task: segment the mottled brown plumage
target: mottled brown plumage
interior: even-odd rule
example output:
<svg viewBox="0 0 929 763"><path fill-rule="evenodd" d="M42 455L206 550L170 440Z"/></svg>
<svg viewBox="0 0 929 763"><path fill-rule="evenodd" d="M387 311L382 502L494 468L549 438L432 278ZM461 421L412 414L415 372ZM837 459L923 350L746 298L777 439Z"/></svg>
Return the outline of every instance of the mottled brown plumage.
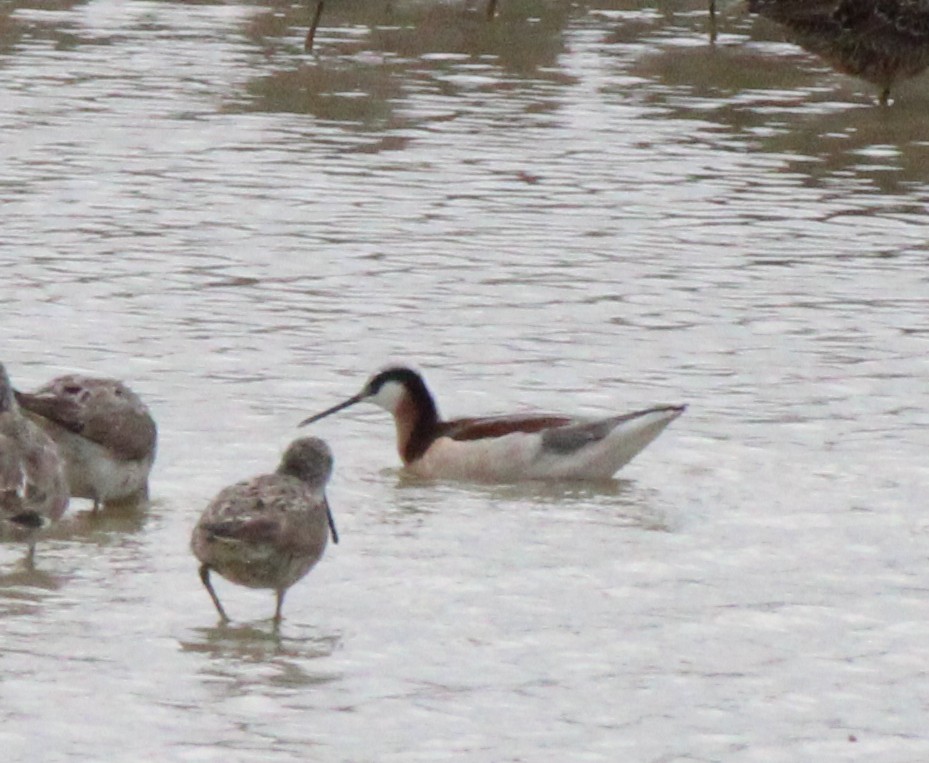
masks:
<svg viewBox="0 0 929 763"><path fill-rule="evenodd" d="M232 582L249 587L275 589L277 600L274 621L280 622L283 599L287 589L307 574L323 555L330 533L334 543L339 541L325 493L325 487L332 470L332 455L326 443L316 438L304 438L295 441L289 446L276 472L243 481L223 489L204 511L192 534L191 545L194 555L201 561L200 576L223 621L228 618L210 581L209 572L213 570Z"/></svg>
<svg viewBox="0 0 929 763"><path fill-rule="evenodd" d="M19 408L5 368L0 363L0 539L26 542L29 548L27 558L30 564L34 557L35 543L40 532L61 517L68 505L68 492L64 466L54 442L35 424L23 415Z"/></svg>
<svg viewBox="0 0 929 763"><path fill-rule="evenodd" d="M749 9L786 27L794 41L806 49L820 56L840 71L866 80L880 87L880 103L886 106L893 86L899 81L919 74L929 66L929 0L748 0Z"/></svg>
<svg viewBox="0 0 929 763"><path fill-rule="evenodd" d="M131 389L119 380L72 374L56 378L33 393L15 393L20 405L56 442L66 466L71 496L92 499L96 509L100 504L146 498L148 494L148 478L156 456L157 428L148 408Z"/></svg>

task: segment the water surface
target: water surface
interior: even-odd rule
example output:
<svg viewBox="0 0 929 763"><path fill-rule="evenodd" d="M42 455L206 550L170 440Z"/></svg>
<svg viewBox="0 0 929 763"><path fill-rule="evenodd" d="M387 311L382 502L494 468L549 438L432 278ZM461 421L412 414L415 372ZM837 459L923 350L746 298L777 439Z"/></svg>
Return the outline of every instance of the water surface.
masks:
<svg viewBox="0 0 929 763"><path fill-rule="evenodd" d="M4 760L355 761L669 761L924 760L929 754L927 535L929 416L925 210L929 190L924 77L902 86L893 108L877 109L870 85L837 74L785 42L776 28L729 9L711 47L704 2L502 0L499 20L484 24L481 3L331 2L312 57L301 52L309 10L304 4L97 2L11 3L0 18L3 359L16 383L28 389L65 370L124 377L151 405L161 428L151 507L92 516L82 500L39 553L36 572L23 571L19 547L0 548L0 739ZM302 418L357 391L368 373L391 359L419 364L448 415L542 409L584 413L623 411L662 402L688 402L688 412L608 486L474 486L418 483L399 474L391 424L383 412L358 408L313 427L333 445L338 467L329 493L343 540L288 597L280 636L270 630L273 595L216 584L234 623L220 628L186 545L198 513L225 483L271 469Z"/></svg>

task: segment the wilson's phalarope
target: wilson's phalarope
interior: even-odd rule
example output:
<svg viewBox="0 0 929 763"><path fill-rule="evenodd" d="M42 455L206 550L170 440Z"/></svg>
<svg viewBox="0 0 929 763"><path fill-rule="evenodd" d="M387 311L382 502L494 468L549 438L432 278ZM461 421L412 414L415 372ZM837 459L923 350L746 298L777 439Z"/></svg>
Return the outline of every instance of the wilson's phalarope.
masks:
<svg viewBox="0 0 929 763"><path fill-rule="evenodd" d="M148 409L138 396L120 381L73 374L56 378L34 393L16 393L19 404L54 440L65 463L71 496L92 499L95 511L102 503L144 499L148 498L148 478L156 456L157 429Z"/></svg>
<svg viewBox="0 0 929 763"><path fill-rule="evenodd" d="M785 26L799 45L823 58L839 71L866 79L881 88L880 104L888 104L892 87L897 81L915 76L929 66L929 2L925 0L794 0L749 0L748 9Z"/></svg>
<svg viewBox="0 0 929 763"><path fill-rule="evenodd" d="M209 574L212 569L230 581L249 587L276 590L275 623L280 623L284 596L289 587L307 574L323 555L330 533L334 543L338 543L338 535L324 490L333 467L332 453L324 441L311 437L296 440L288 447L276 472L237 483L222 490L204 511L192 533L191 548L201 564L199 570L201 579L223 621L228 618L211 584Z"/></svg>
<svg viewBox="0 0 929 763"><path fill-rule="evenodd" d="M391 367L372 376L358 394L335 406L303 420L301 427L359 402L369 401L392 413L396 422L398 450L406 469L419 476L489 482L508 482L532 479L605 479L610 477L652 441L673 420L686 409L683 405L661 406L622 415L596 419L547 414L523 414L442 421L435 403L420 374L406 367Z"/></svg>
<svg viewBox="0 0 929 763"><path fill-rule="evenodd" d="M65 469L55 444L40 428L22 415L5 368L0 363L0 538L26 542L29 548L26 560L31 564L34 559L35 542L40 531L61 517L68 505L68 493Z"/></svg>

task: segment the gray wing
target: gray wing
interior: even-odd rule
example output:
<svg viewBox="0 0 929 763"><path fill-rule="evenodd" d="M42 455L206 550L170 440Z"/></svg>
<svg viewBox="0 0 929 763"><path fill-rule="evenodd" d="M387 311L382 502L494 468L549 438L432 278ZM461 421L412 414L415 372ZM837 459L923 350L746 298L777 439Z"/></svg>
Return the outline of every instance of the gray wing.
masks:
<svg viewBox="0 0 929 763"><path fill-rule="evenodd" d="M542 435L542 446L544 450L555 453L565 454L574 452L594 442L601 440L606 437L615 426L614 419L604 419L591 422L583 422L545 430Z"/></svg>
<svg viewBox="0 0 929 763"><path fill-rule="evenodd" d="M660 406L653 408L593 421L586 421L546 430L542 433L542 444L543 450L560 454L567 454L575 452L587 446L604 439L617 427L625 423L644 416L665 411L671 412L683 410L682 406Z"/></svg>

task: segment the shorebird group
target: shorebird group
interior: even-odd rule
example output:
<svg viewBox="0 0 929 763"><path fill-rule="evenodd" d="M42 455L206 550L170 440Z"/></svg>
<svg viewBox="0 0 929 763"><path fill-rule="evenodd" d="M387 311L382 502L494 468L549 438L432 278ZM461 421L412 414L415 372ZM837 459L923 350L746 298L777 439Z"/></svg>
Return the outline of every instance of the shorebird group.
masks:
<svg viewBox="0 0 929 763"><path fill-rule="evenodd" d="M58 377L32 394L14 390L4 367L0 364L0 533L0 537L26 541L28 545L28 563L33 563L36 538L63 515L72 496L93 499L95 510L106 504L147 498L149 473L155 460L157 429L148 409L130 389L117 380L75 375Z"/></svg>
<svg viewBox="0 0 929 763"><path fill-rule="evenodd" d="M63 515L71 496L91 499L95 512L112 503L141 502L148 498L148 478L156 456L157 428L146 404L128 387L118 380L75 375L60 376L31 394L16 391L0 363L0 538L26 542L31 565L37 538ZM686 409L684 405L665 405L593 419L552 413L524 414L443 420L421 374L411 368L394 365L371 376L358 394L299 423L302 427L362 401L372 402L394 415L399 453L405 469L423 478L491 482L607 479L640 452ZM277 598L273 622L280 623L285 592L317 564L329 543L340 540L325 491L334 465L328 444L315 437L303 437L289 444L276 470L223 488L204 510L192 532L190 547L200 564L199 575L222 621L229 620L210 579L213 571L232 582L248 587L274 590Z"/></svg>

